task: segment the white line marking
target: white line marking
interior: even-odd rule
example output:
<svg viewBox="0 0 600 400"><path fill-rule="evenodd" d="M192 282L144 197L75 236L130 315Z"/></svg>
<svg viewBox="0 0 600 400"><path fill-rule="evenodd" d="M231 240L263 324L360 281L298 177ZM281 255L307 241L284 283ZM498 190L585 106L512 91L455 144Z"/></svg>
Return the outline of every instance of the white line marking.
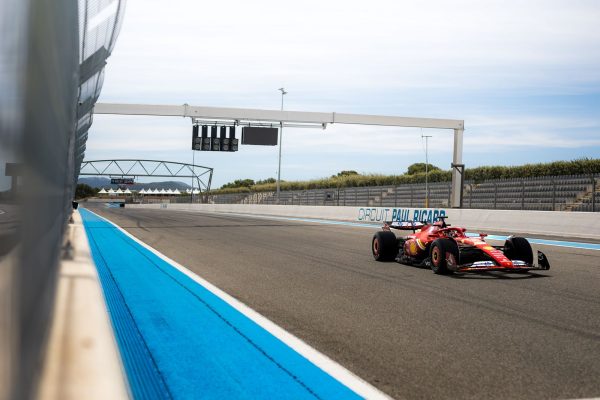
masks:
<svg viewBox="0 0 600 400"><path fill-rule="evenodd" d="M0 209L0 215L5 214L5 211L4 211Z"/></svg>
<svg viewBox="0 0 600 400"><path fill-rule="evenodd" d="M183 273L237 310L317 366L359 395L367 399L393 399L327 356L321 353L299 338L288 332L251 308L215 286L188 269L132 235L111 221L87 209L85 210L105 220L136 242L176 268Z"/></svg>

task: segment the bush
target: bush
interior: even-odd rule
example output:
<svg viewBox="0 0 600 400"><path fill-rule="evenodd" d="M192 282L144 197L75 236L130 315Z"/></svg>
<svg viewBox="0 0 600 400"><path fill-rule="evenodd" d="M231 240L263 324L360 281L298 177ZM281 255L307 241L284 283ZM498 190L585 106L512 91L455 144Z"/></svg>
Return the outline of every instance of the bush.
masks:
<svg viewBox="0 0 600 400"><path fill-rule="evenodd" d="M408 175L413 175L419 173L425 173L426 171L426 164L424 163L414 163L408 167L407 172ZM431 172L435 170L441 170L440 168L431 164L427 164L427 168L429 172Z"/></svg>
<svg viewBox="0 0 600 400"><path fill-rule="evenodd" d="M256 184L257 185L272 183L276 183L276 179L274 178L268 178L266 179L257 181Z"/></svg>
<svg viewBox="0 0 600 400"><path fill-rule="evenodd" d="M359 175L357 171L351 170L346 170L339 172L337 175L333 175L332 178L339 177L350 176L355 175Z"/></svg>
<svg viewBox="0 0 600 400"><path fill-rule="evenodd" d="M465 179L480 182L485 180L500 179L530 178L548 176L573 175L591 174L600 173L600 159L583 158L570 161L558 161L549 163L527 164L520 166L510 166L512 167L501 166L479 167L465 170Z"/></svg>
<svg viewBox="0 0 600 400"><path fill-rule="evenodd" d="M235 188L250 187L255 185L255 184L254 180L250 179L246 179L240 180L239 179L229 183L223 185L220 189Z"/></svg>
<svg viewBox="0 0 600 400"><path fill-rule="evenodd" d="M81 199L89 197L92 197L96 195L98 191L98 189L93 188L90 186L86 184L77 184L75 194L75 199Z"/></svg>
<svg viewBox="0 0 600 400"><path fill-rule="evenodd" d="M600 174L600 159L583 158L570 161L559 161L548 163L528 164L520 166L483 166L465 170L465 179L477 182L496 179L512 179L536 177L565 175ZM402 175L359 174L354 171L343 171L331 177L305 181L281 181L281 190L299 190L356 187L397 185L419 183L425 183L425 163L416 163L408 167L412 174L407 173ZM254 185L237 188L230 187L212 191L212 194L250 192L267 192L276 190L276 184L274 178L263 181L259 181ZM451 171L441 169L430 164L428 176L428 182L446 182L451 180Z"/></svg>

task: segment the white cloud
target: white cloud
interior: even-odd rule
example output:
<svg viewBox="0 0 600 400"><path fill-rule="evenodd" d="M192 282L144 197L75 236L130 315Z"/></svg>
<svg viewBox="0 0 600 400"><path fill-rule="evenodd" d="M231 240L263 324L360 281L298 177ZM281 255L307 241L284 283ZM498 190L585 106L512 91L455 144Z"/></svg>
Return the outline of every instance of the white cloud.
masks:
<svg viewBox="0 0 600 400"><path fill-rule="evenodd" d="M209 3L193 1L159 1L129 2L121 37L110 65L105 94L112 97L124 85L137 88L127 96L150 94L159 98L164 92L183 98L201 98L201 93L218 92L225 94L266 91L280 83L303 89L314 88L347 92L354 89L371 89L378 86L393 89L433 87L474 88L490 87L495 88L548 85L557 89L599 81L600 31L596 27L600 12L596 2L532 1L434 1L416 2L398 1L346 2L328 1L281 2L272 0L251 2L229 0Z"/></svg>
<svg viewBox="0 0 600 400"><path fill-rule="evenodd" d="M486 152L513 147L521 148L525 147L542 148L586 148L600 145L600 122L589 118L573 118L546 116L548 117L508 115L502 118L475 116L469 119L469 125L472 126L473 134L467 133L464 144L467 151ZM571 134L565 135L565 130Z"/></svg>
<svg viewBox="0 0 600 400"><path fill-rule="evenodd" d="M466 120L465 155L507 151L517 148L556 149L600 149L600 117L597 112L600 89L600 6L596 0L563 1L473 0L383 1L306 1L300 2L223 0L216 2L144 0L128 2L123 28L113 56L109 60L101 101L267 108L279 108L278 87L285 86L291 94L286 96L286 109L460 118ZM335 125L325 130L285 130L284 153L291 165L307 165L306 172L322 177L350 165L375 172L387 168L373 161L380 156L399 156L402 166L421 160L424 153L419 130ZM191 160L189 120L173 118L144 118L97 116L88 141L87 158L136 157ZM240 177L242 172L257 178L273 176L276 148L245 148L237 155L197 154L201 161L215 168L225 181ZM430 142L430 154L447 163L452 149L452 134L444 131L426 131L434 136ZM566 94L593 96L578 103L564 97L553 107L535 102ZM516 96L532 96L531 104L513 105Z"/></svg>

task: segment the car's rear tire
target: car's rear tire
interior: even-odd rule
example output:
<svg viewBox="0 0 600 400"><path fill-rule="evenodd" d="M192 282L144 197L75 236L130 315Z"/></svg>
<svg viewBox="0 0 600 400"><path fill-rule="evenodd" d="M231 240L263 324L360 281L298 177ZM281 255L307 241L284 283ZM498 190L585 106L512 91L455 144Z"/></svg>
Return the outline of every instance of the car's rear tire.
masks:
<svg viewBox="0 0 600 400"><path fill-rule="evenodd" d="M529 264L533 264L533 253L532 248L528 240L522 237L509 237L505 242L505 250L504 252L505 256L511 260L520 260L525 262Z"/></svg>
<svg viewBox="0 0 600 400"><path fill-rule="evenodd" d="M379 231L374 234L372 241L372 253L375 260L380 261L393 261L398 252L398 243L396 237L394 233L389 231Z"/></svg>
<svg viewBox="0 0 600 400"><path fill-rule="evenodd" d="M436 274L449 274L453 272L452 270L448 268L448 258L452 259L455 265L458 264L459 254L458 246L454 240L448 239L436 239L431 245L430 249L431 269Z"/></svg>

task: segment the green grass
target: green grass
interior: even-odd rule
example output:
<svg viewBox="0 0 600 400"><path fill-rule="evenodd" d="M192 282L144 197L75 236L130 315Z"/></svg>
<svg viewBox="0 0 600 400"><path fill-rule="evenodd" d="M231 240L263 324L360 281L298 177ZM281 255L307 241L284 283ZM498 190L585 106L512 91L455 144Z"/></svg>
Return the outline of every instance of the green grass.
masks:
<svg viewBox="0 0 600 400"><path fill-rule="evenodd" d="M483 166L465 170L465 179L480 182L488 180L501 179L530 178L548 176L592 174L600 173L600 159L583 158L570 161L560 161L548 163L528 164L520 166ZM303 181L281 181L281 190L300 190L334 188L380 186L408 184L425 182L425 173L397 175L365 174L332 177ZM212 194L263 192L276 191L276 183L254 185L249 187L211 190ZM445 182L451 180L451 171L436 170L429 173L429 182Z"/></svg>

